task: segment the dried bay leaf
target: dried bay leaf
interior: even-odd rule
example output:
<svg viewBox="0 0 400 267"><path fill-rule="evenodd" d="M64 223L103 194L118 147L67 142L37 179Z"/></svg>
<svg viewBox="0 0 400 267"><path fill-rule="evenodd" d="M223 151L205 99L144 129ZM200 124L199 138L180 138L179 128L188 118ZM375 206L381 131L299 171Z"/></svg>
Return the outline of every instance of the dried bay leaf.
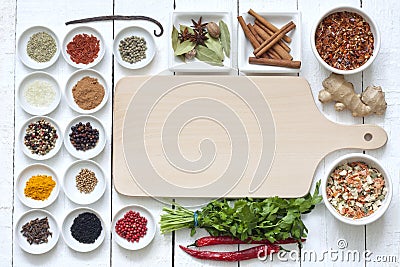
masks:
<svg viewBox="0 0 400 267"><path fill-rule="evenodd" d="M214 65L223 66L222 61L216 53L212 50L204 46L200 45L195 49L197 50L196 57L198 59L201 61Z"/></svg>
<svg viewBox="0 0 400 267"><path fill-rule="evenodd" d="M220 60L223 60L224 58L223 49L221 44L219 40L211 37L207 32L206 37L208 37L209 38L205 41L206 47L210 49L216 53Z"/></svg>
<svg viewBox="0 0 400 267"><path fill-rule="evenodd" d="M178 41L178 31L175 27L174 25L173 28L171 35L172 45L172 47L175 53L176 50Z"/></svg>
<svg viewBox="0 0 400 267"><path fill-rule="evenodd" d="M219 25L221 33L220 38L222 46L226 56L229 58L230 56L230 44L231 46L230 37L230 33L226 23L221 20L219 21Z"/></svg>
<svg viewBox="0 0 400 267"><path fill-rule="evenodd" d="M196 44L188 40L181 43L179 42L177 42L177 46L175 51L174 54L176 56L182 55L188 52L194 48Z"/></svg>

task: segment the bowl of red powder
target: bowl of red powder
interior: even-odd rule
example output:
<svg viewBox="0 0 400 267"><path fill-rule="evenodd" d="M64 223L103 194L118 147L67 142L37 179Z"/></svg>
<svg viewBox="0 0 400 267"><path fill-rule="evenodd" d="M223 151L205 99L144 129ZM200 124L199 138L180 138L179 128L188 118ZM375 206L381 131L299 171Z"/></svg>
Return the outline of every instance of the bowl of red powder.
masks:
<svg viewBox="0 0 400 267"><path fill-rule="evenodd" d="M105 44L104 40L102 36L98 31L93 28L86 26L81 26L73 29L68 32L63 40L62 51L63 56L67 63L74 67L79 68L89 68L94 66L99 63L102 59L105 53Z"/></svg>

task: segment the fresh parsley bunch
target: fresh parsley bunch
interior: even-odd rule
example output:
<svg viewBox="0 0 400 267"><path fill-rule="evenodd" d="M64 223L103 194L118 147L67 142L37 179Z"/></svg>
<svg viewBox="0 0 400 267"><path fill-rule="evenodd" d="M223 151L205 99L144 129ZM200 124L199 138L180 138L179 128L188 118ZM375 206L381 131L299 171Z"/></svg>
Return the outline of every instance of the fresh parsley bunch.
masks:
<svg viewBox="0 0 400 267"><path fill-rule="evenodd" d="M279 240L283 240L291 237L300 240L307 236L308 230L301 219L301 215L311 212L315 205L321 202L322 198L319 194L320 181L318 181L312 196L310 193L303 197L299 198L283 198L275 197L263 199L253 199L249 198L237 199L222 199L213 201L199 211L196 211L197 221L197 227L203 228L208 231L210 235L217 236L230 236L244 241L249 239L256 240L268 240L272 242ZM194 212L175 203L176 209L167 208L163 208L164 214L161 215L160 226L162 234L181 229L188 228L192 229L191 236L196 232Z"/></svg>

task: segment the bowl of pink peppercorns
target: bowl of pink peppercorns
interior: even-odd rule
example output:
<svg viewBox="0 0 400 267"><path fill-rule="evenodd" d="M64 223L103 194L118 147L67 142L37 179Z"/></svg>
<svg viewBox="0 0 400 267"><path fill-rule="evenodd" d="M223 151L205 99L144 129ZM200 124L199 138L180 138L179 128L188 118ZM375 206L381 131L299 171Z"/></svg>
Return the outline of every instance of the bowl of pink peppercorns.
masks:
<svg viewBox="0 0 400 267"><path fill-rule="evenodd" d="M375 157L360 153L352 153L343 156L334 161L327 171L327 175L321 184L324 203L331 214L336 218L345 223L353 225L365 225L373 222L379 219L389 207L392 196L392 183L389 174L380 162Z"/></svg>
<svg viewBox="0 0 400 267"><path fill-rule="evenodd" d="M129 250L137 250L143 248L149 244L153 239L155 235L156 227L155 221L153 216L150 211L142 206L138 205L130 205L124 207L117 212L114 217L112 223L113 239L122 247Z"/></svg>

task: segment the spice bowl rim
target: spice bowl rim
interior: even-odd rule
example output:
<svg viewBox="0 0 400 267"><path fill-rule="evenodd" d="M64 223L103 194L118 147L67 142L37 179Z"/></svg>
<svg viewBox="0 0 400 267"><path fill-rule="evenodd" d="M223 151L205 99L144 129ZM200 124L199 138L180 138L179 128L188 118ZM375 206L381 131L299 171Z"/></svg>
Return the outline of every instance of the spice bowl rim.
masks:
<svg viewBox="0 0 400 267"><path fill-rule="evenodd" d="M106 142L106 134L104 126L100 120L96 117L92 115L78 115L70 120L66 127L64 137L64 145L67 150L69 154L78 159L84 160L88 160L93 158L99 155L103 150L105 146ZM92 127L94 127L99 130L99 137L98 144L92 149L85 151L79 151L74 148L71 144L69 140L69 135L70 129L72 125L83 121L83 120L87 120L87 122L91 122ZM93 126L93 122L99 126L97 127Z"/></svg>
<svg viewBox="0 0 400 267"><path fill-rule="evenodd" d="M58 153L62 146L63 142L63 133L60 127L56 121L50 117L48 116L33 116L25 121L22 125L20 129L19 136L22 148L23 153L28 157L35 160L45 160L49 159L53 157ZM25 131L29 123L40 120L40 119L44 119L51 123L56 129L58 134L58 137L56 141L56 146L46 154L42 156L36 154L32 154L29 149L25 146L24 141Z"/></svg>
<svg viewBox="0 0 400 267"><path fill-rule="evenodd" d="M16 193L21 203L30 208L38 209L45 208L49 206L54 203L57 199L61 188L60 180L55 170L48 165L41 163L34 163L28 165L20 171L17 177L16 188ZM38 170L45 170L45 168L49 172L45 175L51 175L56 184L51 193L48 199L44 200L36 200L25 197L24 192L25 184L29 179L33 175L38 175ZM27 171L28 173L25 178L22 177Z"/></svg>
<svg viewBox="0 0 400 267"><path fill-rule="evenodd" d="M29 27L24 30L18 38L17 43L17 50L18 56L21 62L26 66L34 70L41 70L46 69L52 66L58 60L60 53L61 48L59 39L55 32L49 28L45 26L41 25L37 25L35 26ZM35 33L43 31L51 35L55 39L57 48L55 54L49 61L45 62L37 62L30 58L27 54L23 52L26 47L22 47L22 42L27 43L31 35Z"/></svg>
<svg viewBox="0 0 400 267"><path fill-rule="evenodd" d="M131 26L124 27L117 33L113 41L113 53L115 58L120 65L128 69L138 69L143 68L150 64L156 55L157 51L155 43L155 39L151 33L146 29L140 26L135 25ZM136 63L131 64L127 62L123 61L118 50L119 43L123 38L127 36L131 36L135 34L135 31L141 33L140 36L145 38L147 49L150 53L148 58L146 53L146 58Z"/></svg>
<svg viewBox="0 0 400 267"><path fill-rule="evenodd" d="M63 179L63 186L64 192L68 199L75 203L79 205L87 205L92 204L98 201L105 193L106 185L105 173L102 167L96 162L92 160L76 160L69 165L64 174ZM66 185L68 177L73 167L80 164L87 166L95 166L101 173L99 175L96 171L96 179L101 180L103 185L101 189L96 191L96 188L91 193L85 194L79 194L79 191L77 191L77 195L80 195L80 197L74 197L74 194L71 193L68 186ZM93 168L88 167L89 169L93 171ZM100 182L95 186L98 187ZM94 195L95 190L97 195ZM74 177L75 175L70 174Z"/></svg>
<svg viewBox="0 0 400 267"><path fill-rule="evenodd" d="M157 227L154 215L152 214L150 210L141 205L133 204L129 204L121 208L114 214L111 225L112 229L111 229L113 236L113 240L120 246L125 249L130 250L138 250L143 248L150 244L154 238L156 233ZM115 230L115 226L117 221L123 217L125 213L130 210L137 211L141 214L140 215L145 217L147 220L148 227L148 231L144 237L137 242L129 242L123 238L118 235ZM149 226L151 222L151 229Z"/></svg>
<svg viewBox="0 0 400 267"><path fill-rule="evenodd" d="M103 108L106 104L108 100L110 92L109 87L106 80L103 75L99 72L93 69L80 69L73 72L69 77L65 85L64 92L65 98L68 105L71 109L81 114L92 114L97 112ZM86 76L93 77L98 79L103 86L105 91L105 94L102 101L98 106L94 108L89 110L85 110L79 107L76 103L73 98L72 91L73 86L80 80Z"/></svg>
<svg viewBox="0 0 400 267"><path fill-rule="evenodd" d="M62 42L62 51L61 51L65 61L70 65L73 67L80 69L87 69L95 66L100 62L101 62L105 54L106 48L106 44L102 35L98 30L92 27L88 26L84 25L86 26L77 26L69 30L65 35ZM93 34L99 41L100 45L100 49L97 58L94 59L94 61L88 64L78 63L73 62L70 58L69 54L67 53L66 48L68 44L73 38L75 35L80 34L84 34L82 33L89 34Z"/></svg>
<svg viewBox="0 0 400 267"><path fill-rule="evenodd" d="M391 202L393 191L393 186L391 178L387 170L383 166L379 160L369 155L360 153L351 153L343 155L335 160L330 164L328 169L322 180L321 187L323 200L326 207L331 214L338 220L347 224L356 226L365 225L372 223L381 218L389 207ZM385 184L387 189L387 193L384 200L382 201L382 205L372 214L366 217L360 219L356 219L348 218L339 214L329 201L327 197L326 189L328 180L331 174L335 168L347 162L353 162L356 161L360 161L364 162L370 166L374 167L380 171L385 180Z"/></svg>
<svg viewBox="0 0 400 267"><path fill-rule="evenodd" d="M310 34L311 49L315 57L320 64L326 69L331 72L339 74L348 75L358 73L367 69L373 62L377 57L379 53L381 44L381 38L379 29L377 24L365 11L360 8L353 6L349 6L343 5L332 8L324 12L313 25ZM374 36L374 45L373 54L366 63L359 67L355 69L351 70L342 70L332 67L321 58L316 48L315 43L315 33L318 26L323 19L329 15L337 12L341 12L346 11L356 13L358 14L368 22L371 28L371 30Z"/></svg>
<svg viewBox="0 0 400 267"><path fill-rule="evenodd" d="M100 214L95 210L91 208L87 207L77 207L68 212L64 217L61 226L61 234L65 243L66 243L68 247L78 252L89 252L94 250L98 248L104 241L107 230L105 222ZM73 238L70 232L70 228L72 225L74 219L80 214L85 212L89 212L94 214L98 217L101 222L102 230L99 236L94 243L88 244L81 243Z"/></svg>
<svg viewBox="0 0 400 267"><path fill-rule="evenodd" d="M60 228L54 216L49 211L42 209L30 209L20 215L14 227L14 236L17 242L21 249L28 253L36 255L43 254L49 251L54 248L57 243L59 239L60 233ZM47 243L45 243L38 245L29 245L25 239L20 232L20 227L27 222L33 219L28 219L30 218L37 217L41 216L38 214L41 214L48 217L50 228L50 232L52 232L51 241ZM55 228L51 228L51 225L55 226ZM39 249L40 245L42 247ZM29 216L34 215L36 216ZM26 219L24 218L29 217Z"/></svg>
<svg viewBox="0 0 400 267"><path fill-rule="evenodd" d="M59 105L61 101L61 88L59 83L55 77L51 74L43 71L35 71L30 73L23 77L18 86L17 99L17 101L22 109L26 112L32 115L37 116L43 116L48 114L54 111ZM22 88L23 85L33 79L36 76L46 77L47 80L51 80L55 85L56 98L53 102L51 106L44 108L38 108L34 107L25 101L23 96L24 88Z"/></svg>

